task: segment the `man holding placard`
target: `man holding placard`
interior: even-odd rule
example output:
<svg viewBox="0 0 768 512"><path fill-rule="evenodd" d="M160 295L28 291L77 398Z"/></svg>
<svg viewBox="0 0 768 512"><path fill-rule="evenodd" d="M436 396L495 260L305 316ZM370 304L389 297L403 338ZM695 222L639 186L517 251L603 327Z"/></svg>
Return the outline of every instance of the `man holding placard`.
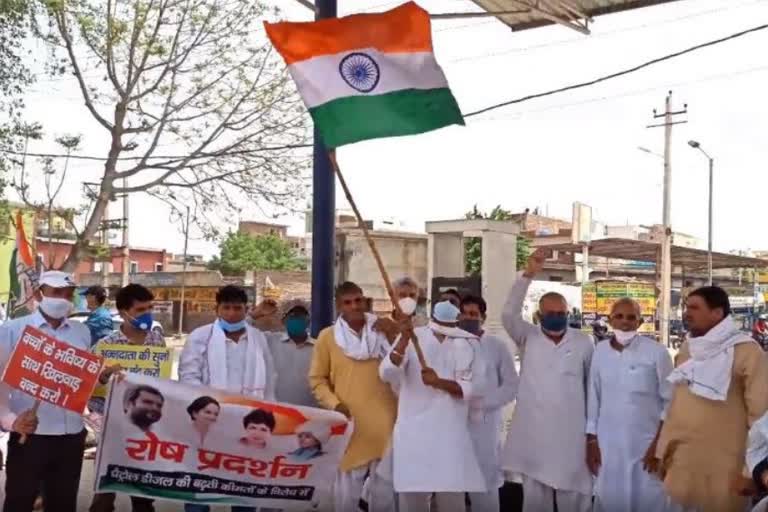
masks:
<svg viewBox="0 0 768 512"><path fill-rule="evenodd" d="M78 491L86 434L81 414L43 400L36 401L30 394L11 388L3 381L0 385L0 421L5 430L11 431L8 449L4 512L31 511L40 487L45 489L46 502L55 504L55 512L76 512ZM70 275L59 271L49 271L41 275L36 296L40 307L35 313L10 321L0 327L0 347L4 372L11 370L8 361L27 328L31 327L44 334L76 349L89 350L91 341L89 329L82 324L67 319L73 308L72 301L76 286Z"/></svg>
<svg viewBox="0 0 768 512"><path fill-rule="evenodd" d="M137 371L141 368L126 368L114 359L121 354L135 356L124 362L125 366L134 362L141 363L143 354L136 354L135 347L166 347L162 334L151 329L153 321L152 312L154 297L150 290L139 284L130 284L118 290L115 298L117 309L123 321L120 327L96 343L93 351L104 356L109 366L101 373L100 384L106 384L112 374L125 369L129 371ZM95 494L89 512L113 512L116 498L115 492ZM131 496L132 512L154 512L153 500ZM104 413L105 399L103 395L94 397L89 401L88 408L99 415ZM148 360L157 359L157 354L163 355L156 350ZM158 377L170 377L170 375L163 375L158 364ZM164 359L169 360L170 356L166 351Z"/></svg>

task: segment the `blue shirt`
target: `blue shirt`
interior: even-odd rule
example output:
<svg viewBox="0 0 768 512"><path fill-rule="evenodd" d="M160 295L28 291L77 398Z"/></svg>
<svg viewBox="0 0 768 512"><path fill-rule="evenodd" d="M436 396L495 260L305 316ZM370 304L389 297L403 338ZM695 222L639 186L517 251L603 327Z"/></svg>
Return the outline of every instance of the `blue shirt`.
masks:
<svg viewBox="0 0 768 512"><path fill-rule="evenodd" d="M89 350L91 337L88 328L79 322L64 320L58 329L53 329L39 311L32 314L12 320L0 326L0 352L2 356L2 366L4 367L26 327L32 326L61 341L82 350ZM45 402L41 402L37 411L38 423L36 434L43 435L54 435L73 434L81 432L84 427L82 417L78 414ZM10 429L15 417L21 413L32 408L35 402L33 398L25 393L11 388L5 384L0 383L0 418L3 428Z"/></svg>
<svg viewBox="0 0 768 512"><path fill-rule="evenodd" d="M91 341L91 346L95 345L100 340L110 335L114 330L112 316L108 309L102 306L100 306L91 312L85 322L85 324L90 331Z"/></svg>

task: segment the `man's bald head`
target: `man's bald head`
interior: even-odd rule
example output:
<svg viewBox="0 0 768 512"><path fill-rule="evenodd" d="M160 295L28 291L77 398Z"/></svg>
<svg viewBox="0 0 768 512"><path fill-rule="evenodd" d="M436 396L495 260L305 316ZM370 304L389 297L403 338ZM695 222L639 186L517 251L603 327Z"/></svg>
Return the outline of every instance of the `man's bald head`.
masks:
<svg viewBox="0 0 768 512"><path fill-rule="evenodd" d="M548 313L568 313L568 303L564 296L556 292L548 292L541 296L539 300L539 311L541 315L545 315Z"/></svg>

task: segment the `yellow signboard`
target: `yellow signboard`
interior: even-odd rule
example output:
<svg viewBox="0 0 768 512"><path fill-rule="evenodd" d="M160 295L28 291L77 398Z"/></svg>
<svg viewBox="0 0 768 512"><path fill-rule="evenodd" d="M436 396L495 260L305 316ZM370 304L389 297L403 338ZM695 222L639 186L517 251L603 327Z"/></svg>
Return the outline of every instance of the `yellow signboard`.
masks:
<svg viewBox="0 0 768 512"><path fill-rule="evenodd" d="M99 344L93 352L105 358L105 367L118 364L128 373L142 374L170 380L172 372L172 349L163 347L121 344ZM94 397L106 397L106 386L98 385L93 394Z"/></svg>
<svg viewBox="0 0 768 512"><path fill-rule="evenodd" d="M630 297L639 303L644 322L640 329L641 332L650 332L655 330L654 319L656 308L656 291L654 283L611 281L599 281L595 283L588 283L582 289L582 310L586 318L592 321L600 319L607 320L613 305L619 298Z"/></svg>

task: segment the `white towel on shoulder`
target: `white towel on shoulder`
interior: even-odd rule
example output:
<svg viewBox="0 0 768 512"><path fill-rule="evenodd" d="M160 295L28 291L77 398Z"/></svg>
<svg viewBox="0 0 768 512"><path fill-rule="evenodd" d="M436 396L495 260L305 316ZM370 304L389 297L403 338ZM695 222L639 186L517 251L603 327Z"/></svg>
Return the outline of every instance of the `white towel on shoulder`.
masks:
<svg viewBox="0 0 768 512"><path fill-rule="evenodd" d="M357 360L381 359L386 355L389 345L384 334L374 331L373 326L378 318L376 315L366 313L366 323L360 336L355 332L340 315L334 326L334 336L336 343L341 349L347 357Z"/></svg>
<svg viewBox="0 0 768 512"><path fill-rule="evenodd" d="M731 381L734 355L734 348L737 344L754 342L747 334L739 330L729 315L703 336L689 338L688 342L691 358L673 371L668 378L670 382L675 383L686 382L691 392L703 398L718 401L726 400Z"/></svg>
<svg viewBox="0 0 768 512"><path fill-rule="evenodd" d="M267 367L264 351L267 347L266 340L260 331L249 325L246 327L247 339L239 341L239 343L247 342L245 367L242 390L242 394L264 400L267 382ZM213 323L207 351L210 386L214 388L224 390L228 389L227 344L226 334L217 322Z"/></svg>

